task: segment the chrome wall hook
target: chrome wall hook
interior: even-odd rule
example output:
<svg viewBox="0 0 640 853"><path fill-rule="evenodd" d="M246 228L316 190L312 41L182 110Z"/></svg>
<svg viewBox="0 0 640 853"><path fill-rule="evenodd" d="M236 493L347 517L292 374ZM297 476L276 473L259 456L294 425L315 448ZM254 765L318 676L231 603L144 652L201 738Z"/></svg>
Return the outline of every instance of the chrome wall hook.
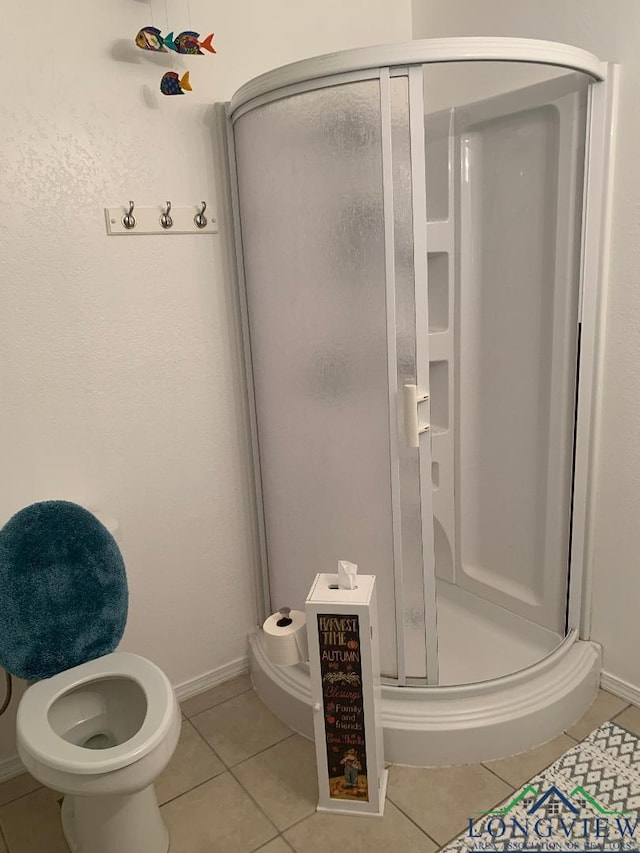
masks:
<svg viewBox="0 0 640 853"><path fill-rule="evenodd" d="M173 225L173 220L170 215L171 207L171 202L167 200L166 204L166 208L165 212L161 215L160 219L160 223L164 229L170 229Z"/></svg>
<svg viewBox="0 0 640 853"><path fill-rule="evenodd" d="M202 208L194 217L194 221L195 225L199 228L205 228L207 224L208 220L204 214L207 206L205 201L201 201Z"/></svg>
<svg viewBox="0 0 640 853"><path fill-rule="evenodd" d="M127 213L122 217L122 223L124 227L128 230L135 228L136 222L135 218L133 215L134 205L134 201L129 201L129 209Z"/></svg>

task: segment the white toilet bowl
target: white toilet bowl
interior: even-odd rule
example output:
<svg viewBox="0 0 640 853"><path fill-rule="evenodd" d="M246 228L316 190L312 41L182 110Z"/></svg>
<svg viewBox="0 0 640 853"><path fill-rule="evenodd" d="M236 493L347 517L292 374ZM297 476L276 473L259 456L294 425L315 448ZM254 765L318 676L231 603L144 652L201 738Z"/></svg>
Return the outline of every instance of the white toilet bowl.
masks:
<svg viewBox="0 0 640 853"><path fill-rule="evenodd" d="M17 743L19 755L28 771L43 784L65 795L62 810L63 831L73 853L166 853L169 844L167 831L161 818L153 783L168 763L177 745L181 724L181 715L173 689L165 674L149 660L131 653L114 652L34 684L23 695L17 711Z"/></svg>

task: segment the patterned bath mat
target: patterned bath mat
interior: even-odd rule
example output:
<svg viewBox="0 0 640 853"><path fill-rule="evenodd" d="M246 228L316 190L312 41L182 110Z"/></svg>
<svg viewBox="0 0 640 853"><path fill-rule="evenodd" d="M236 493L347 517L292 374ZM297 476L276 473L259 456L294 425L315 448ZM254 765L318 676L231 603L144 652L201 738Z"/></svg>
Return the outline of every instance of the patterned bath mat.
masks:
<svg viewBox="0 0 640 853"><path fill-rule="evenodd" d="M490 812L473 815L465 832L444 848L442 853L509 853L513 851L543 851L547 853L574 853L640 850L640 738L612 722L607 722L583 741L566 752L548 768L525 784L513 795Z"/></svg>

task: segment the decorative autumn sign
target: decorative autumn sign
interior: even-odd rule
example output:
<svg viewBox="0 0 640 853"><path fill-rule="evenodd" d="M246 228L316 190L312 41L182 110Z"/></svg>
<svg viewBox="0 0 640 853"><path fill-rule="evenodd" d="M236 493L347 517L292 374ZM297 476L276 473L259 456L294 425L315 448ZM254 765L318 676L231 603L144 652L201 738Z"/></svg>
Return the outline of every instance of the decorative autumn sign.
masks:
<svg viewBox="0 0 640 853"><path fill-rule="evenodd" d="M324 709L326 746L329 781L329 796L334 799L369 801L367 767L359 628L358 616L318 614L318 633Z"/></svg>

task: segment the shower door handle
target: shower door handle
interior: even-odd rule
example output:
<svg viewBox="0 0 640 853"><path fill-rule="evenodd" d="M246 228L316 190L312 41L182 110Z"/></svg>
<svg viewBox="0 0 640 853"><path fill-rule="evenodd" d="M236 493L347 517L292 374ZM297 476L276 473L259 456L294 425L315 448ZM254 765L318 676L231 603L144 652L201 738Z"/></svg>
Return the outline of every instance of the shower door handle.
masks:
<svg viewBox="0 0 640 853"><path fill-rule="evenodd" d="M429 423L420 424L418 417L418 405L429 400L429 394L418 395L416 384L405 384L403 387L403 405L405 438L407 446L414 448L419 448L419 434L429 431L430 427Z"/></svg>

